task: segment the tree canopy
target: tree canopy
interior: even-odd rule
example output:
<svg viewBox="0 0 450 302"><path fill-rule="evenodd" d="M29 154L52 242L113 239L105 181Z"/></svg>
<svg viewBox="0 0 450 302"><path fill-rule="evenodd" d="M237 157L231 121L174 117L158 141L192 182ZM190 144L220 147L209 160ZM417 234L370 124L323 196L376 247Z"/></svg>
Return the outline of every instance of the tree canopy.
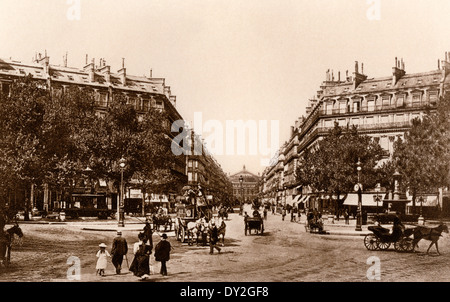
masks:
<svg viewBox="0 0 450 302"><path fill-rule="evenodd" d="M385 153L381 147L367 135L360 135L355 127L348 127L344 129L335 122L335 127L322 139L318 141L316 145L307 150L300 156L296 173L298 181L304 186L308 186L316 193L321 191L338 194L350 192L358 181L357 164L359 159L361 163L361 167L360 182L367 188L375 186L379 177L377 165Z"/></svg>
<svg viewBox="0 0 450 302"><path fill-rule="evenodd" d="M436 191L440 187L448 187L450 182L450 95L447 94L440 99L435 110L428 110L421 118L417 118L412 121L411 129L405 133L404 140L397 140L394 145L393 159L386 164L386 168L397 171L402 175L401 186L402 190L409 190L412 195L414 201L417 194Z"/></svg>
<svg viewBox="0 0 450 302"><path fill-rule="evenodd" d="M126 158L124 173L125 180L130 180L133 176L150 185L151 189L162 189L162 185L179 185L174 183L182 181L174 171L177 159L170 150L170 139L167 135L170 130L167 125L168 119L164 112L151 108L146 112L137 112L133 106L127 103L126 97L120 94L114 95L105 109L99 111L92 91L74 86L66 89L62 92L50 89L43 83L29 77L12 82L9 95L0 95L0 116L0 170L4 176L1 181L1 188L5 190L17 186L18 179L24 185L39 185L46 184L56 189L69 189L77 179L84 176L87 168L91 171L89 177L112 181L117 187L120 179L119 159Z"/></svg>

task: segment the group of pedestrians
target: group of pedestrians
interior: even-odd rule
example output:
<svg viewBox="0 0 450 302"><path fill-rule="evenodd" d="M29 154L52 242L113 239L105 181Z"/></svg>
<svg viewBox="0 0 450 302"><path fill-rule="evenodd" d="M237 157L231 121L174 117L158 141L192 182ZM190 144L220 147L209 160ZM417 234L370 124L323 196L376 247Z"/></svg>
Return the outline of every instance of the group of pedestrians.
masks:
<svg viewBox="0 0 450 302"><path fill-rule="evenodd" d="M134 243L133 250L134 258L128 268L134 275L144 280L148 278L152 272L151 255L153 251L152 231L149 223L147 223L143 231L138 234L138 242ZM117 235L113 240L111 251L111 254L106 250L107 246L105 243L100 243L98 251L96 255L98 259L96 265L96 275L105 276L105 272L109 258L110 258L117 275L121 273L124 256L128 267L128 260L127 256L128 252L128 244L126 240L122 235L122 231L118 230ZM172 247L168 239L167 234L161 234L161 239L155 247L154 254L155 261L161 262L160 274L167 277L167 270L166 263L170 258L170 254Z"/></svg>

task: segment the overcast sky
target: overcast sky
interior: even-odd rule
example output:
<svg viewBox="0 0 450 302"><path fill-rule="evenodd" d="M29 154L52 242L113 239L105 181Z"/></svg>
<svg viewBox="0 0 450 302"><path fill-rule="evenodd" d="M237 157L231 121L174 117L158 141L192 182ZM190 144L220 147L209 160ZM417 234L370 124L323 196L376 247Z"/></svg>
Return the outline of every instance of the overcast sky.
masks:
<svg viewBox="0 0 450 302"><path fill-rule="evenodd" d="M437 70L437 60L444 58L445 51L450 51L450 0L421 1L417 0L216 0L136 0L132 1L98 0L0 0L0 58L11 58L29 63L35 53L47 50L51 64L62 64L64 54L68 51L68 66L84 67L86 53L91 58L105 58L114 73L118 70L124 57L128 75L149 75L152 68L154 77L164 77L177 99L177 108L186 121L194 121L194 112L201 112L203 121L218 120L225 126L225 120L264 121L279 120L279 144L288 139L291 126L299 116L304 115L308 99L315 95L329 68L344 75L346 70L353 71L355 60L364 63L364 73L371 77L390 76L395 57L404 58L407 73ZM259 151L257 155L216 155L225 172L236 173L246 164L247 169L255 173L262 172L264 168L260 163L262 155Z"/></svg>

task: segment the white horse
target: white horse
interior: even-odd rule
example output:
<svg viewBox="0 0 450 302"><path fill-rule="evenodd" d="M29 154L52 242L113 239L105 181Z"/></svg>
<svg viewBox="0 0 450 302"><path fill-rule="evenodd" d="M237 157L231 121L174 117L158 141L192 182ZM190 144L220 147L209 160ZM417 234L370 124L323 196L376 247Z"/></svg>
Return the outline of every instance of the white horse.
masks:
<svg viewBox="0 0 450 302"><path fill-rule="evenodd" d="M205 218L201 218L193 222L191 222L187 223L187 228L188 244L192 246L192 242L191 240L195 238L198 246L199 237L201 237L202 233L205 231L207 223Z"/></svg>

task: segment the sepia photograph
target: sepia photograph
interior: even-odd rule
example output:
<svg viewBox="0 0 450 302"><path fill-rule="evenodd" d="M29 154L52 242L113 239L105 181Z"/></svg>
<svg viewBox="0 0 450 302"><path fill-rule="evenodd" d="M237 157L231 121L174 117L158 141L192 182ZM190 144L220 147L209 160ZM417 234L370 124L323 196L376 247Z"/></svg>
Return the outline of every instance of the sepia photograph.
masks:
<svg viewBox="0 0 450 302"><path fill-rule="evenodd" d="M450 2L445 0L104 0L0 0L0 284L95 284L92 290L108 284L141 284L136 290L165 284L168 297L227 298L247 297L274 298L277 291L294 290L298 284L335 283L343 284L430 283L450 282L450 40L448 36Z"/></svg>

